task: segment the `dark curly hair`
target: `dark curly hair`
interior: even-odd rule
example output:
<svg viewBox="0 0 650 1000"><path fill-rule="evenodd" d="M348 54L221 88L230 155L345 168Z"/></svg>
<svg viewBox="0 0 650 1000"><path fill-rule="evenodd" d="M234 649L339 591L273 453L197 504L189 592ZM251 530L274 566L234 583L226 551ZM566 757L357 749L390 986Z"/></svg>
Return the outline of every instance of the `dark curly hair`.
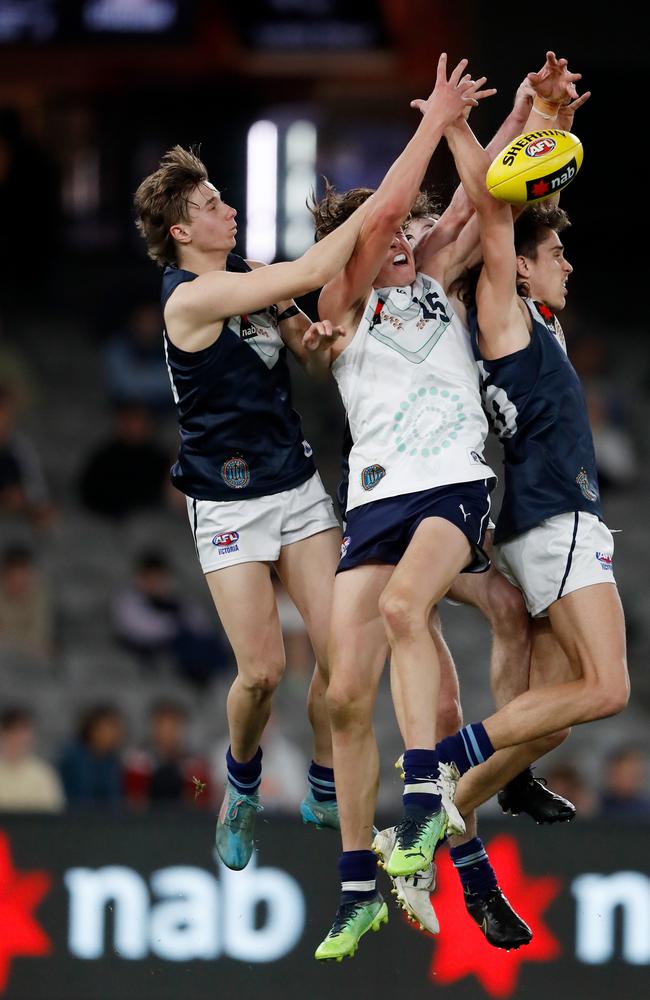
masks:
<svg viewBox="0 0 650 1000"><path fill-rule="evenodd" d="M338 193L333 185L325 178L325 193L321 199L317 201L313 191L308 203L308 207L313 217L315 226L315 238L317 242L335 230L347 220L359 206L363 204L374 192L372 188L361 187L353 188L343 193Z"/></svg>
<svg viewBox="0 0 650 1000"><path fill-rule="evenodd" d="M363 187L352 188L343 193L337 192L334 186L325 178L325 192L322 198L317 201L313 193L308 203L308 207L314 219L316 242L336 229L362 204L374 193L374 189ZM439 199L430 192L419 191L408 217L405 221L405 226L411 218L433 217L437 220L440 216L442 209Z"/></svg>
<svg viewBox="0 0 650 1000"><path fill-rule="evenodd" d="M526 209L515 222L514 233L515 249L517 256L523 256L536 261L539 245L544 241L550 230L560 233L570 226L570 222L567 212L555 204L547 206L542 202ZM517 292L524 297L528 294L528 283L521 279L517 280Z"/></svg>
<svg viewBox="0 0 650 1000"><path fill-rule="evenodd" d="M432 192L422 190L419 192L417 197L414 202L409 217L411 219L432 218L438 221L444 210L444 206L438 196Z"/></svg>

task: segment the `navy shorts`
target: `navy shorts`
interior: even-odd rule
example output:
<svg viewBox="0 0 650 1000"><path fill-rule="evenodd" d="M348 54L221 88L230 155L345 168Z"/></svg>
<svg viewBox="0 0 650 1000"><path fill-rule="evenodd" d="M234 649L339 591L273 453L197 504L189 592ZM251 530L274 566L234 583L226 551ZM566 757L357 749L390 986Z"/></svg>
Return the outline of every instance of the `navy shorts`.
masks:
<svg viewBox="0 0 650 1000"><path fill-rule="evenodd" d="M373 501L355 508L348 512L337 573L368 563L397 565L408 547L419 524L427 518L436 517L450 521L466 536L472 549L473 559L463 572L483 572L489 568L490 561L483 547L491 507L490 493L497 481L490 479L447 485L442 487Z"/></svg>

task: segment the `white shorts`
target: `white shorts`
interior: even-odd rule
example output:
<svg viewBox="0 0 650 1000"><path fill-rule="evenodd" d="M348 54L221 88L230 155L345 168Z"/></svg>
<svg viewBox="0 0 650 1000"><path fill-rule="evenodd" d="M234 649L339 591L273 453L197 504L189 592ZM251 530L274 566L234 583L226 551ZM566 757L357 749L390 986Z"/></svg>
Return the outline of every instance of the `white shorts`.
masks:
<svg viewBox="0 0 650 1000"><path fill-rule="evenodd" d="M612 564L614 545L612 533L595 515L583 512L571 512L549 518L536 527L506 542L495 546L491 557L497 569L522 592L529 612L534 617L545 616L550 605L561 597L579 589L601 583L615 583Z"/></svg>
<svg viewBox="0 0 650 1000"><path fill-rule="evenodd" d="M309 480L297 487L275 494L244 500L221 501L197 500L187 497L188 513L194 536L196 550L204 574L237 564L251 562L275 562L278 558L282 547L339 525L331 499L325 491L319 474L315 473Z"/></svg>

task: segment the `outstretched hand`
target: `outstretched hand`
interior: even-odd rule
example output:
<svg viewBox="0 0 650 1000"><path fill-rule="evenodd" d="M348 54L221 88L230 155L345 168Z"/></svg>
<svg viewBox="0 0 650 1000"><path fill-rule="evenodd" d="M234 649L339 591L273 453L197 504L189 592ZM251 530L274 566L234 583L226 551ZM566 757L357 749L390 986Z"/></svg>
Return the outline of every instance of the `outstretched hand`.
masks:
<svg viewBox="0 0 650 1000"><path fill-rule="evenodd" d="M587 91L575 100L567 104L561 106L558 111L557 120L557 127L565 131L572 131L575 112L584 105L591 95L591 91Z"/></svg>
<svg viewBox="0 0 650 1000"><path fill-rule="evenodd" d="M522 115L527 117L536 93L527 75L520 84L517 89L514 100L514 109L521 109Z"/></svg>
<svg viewBox="0 0 650 1000"><path fill-rule="evenodd" d="M447 78L447 54L442 52L439 59L435 87L427 100L417 99L411 101L410 106L420 111L424 117L435 116L438 124L442 125L443 130L461 117L467 117L472 108L477 106L479 101L496 93L496 88L482 90L486 76L474 81L469 74L463 74L469 60L462 59Z"/></svg>
<svg viewBox="0 0 650 1000"><path fill-rule="evenodd" d="M324 320L313 323L303 334L302 343L304 348L311 352L322 351L328 349L341 336L345 334L344 328L340 326L333 326L329 320Z"/></svg>
<svg viewBox="0 0 650 1000"><path fill-rule="evenodd" d="M527 74L527 78L536 95L549 103L559 105L564 103L568 100L573 101L579 98L575 85L575 83L582 78L580 73L571 73L568 69L567 59L562 58L558 60L554 52L548 51L546 55L546 62L539 72Z"/></svg>

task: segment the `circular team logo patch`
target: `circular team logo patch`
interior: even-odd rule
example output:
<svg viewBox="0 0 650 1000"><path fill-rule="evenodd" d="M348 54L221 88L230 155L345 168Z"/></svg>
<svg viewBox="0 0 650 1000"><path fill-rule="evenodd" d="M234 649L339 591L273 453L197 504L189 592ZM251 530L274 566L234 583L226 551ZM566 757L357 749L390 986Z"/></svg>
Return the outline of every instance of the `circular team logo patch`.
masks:
<svg viewBox="0 0 650 1000"><path fill-rule="evenodd" d="M221 473L223 479L227 486L233 489L241 489L248 485L250 481L250 472L246 462L240 458L231 458L222 465Z"/></svg>

